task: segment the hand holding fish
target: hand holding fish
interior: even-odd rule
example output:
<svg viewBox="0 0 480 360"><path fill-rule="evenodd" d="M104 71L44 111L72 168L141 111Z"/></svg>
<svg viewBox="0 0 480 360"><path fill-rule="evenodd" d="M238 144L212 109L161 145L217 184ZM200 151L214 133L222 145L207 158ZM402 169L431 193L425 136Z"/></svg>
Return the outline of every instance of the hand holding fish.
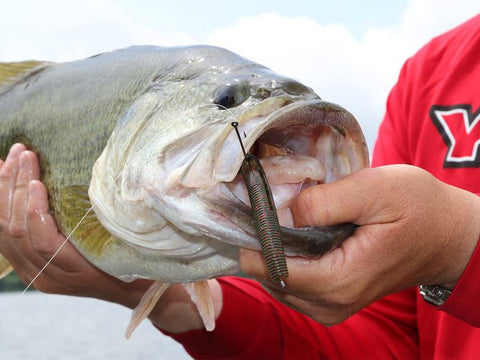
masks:
<svg viewBox="0 0 480 360"><path fill-rule="evenodd" d="M12 147L8 157L0 168L0 202L8 206L1 206L0 221L0 251L10 262L16 270L19 276L28 285L51 257L63 244L65 238L58 230L54 220L49 213L47 195L45 188L39 180L39 171L36 157L21 144L17 144ZM58 254L35 281L34 286L41 291L49 293L72 294L83 296L92 296L108 300L115 296L111 292L119 292L124 283L102 272L87 262L75 249L70 243L66 242Z"/></svg>
<svg viewBox="0 0 480 360"><path fill-rule="evenodd" d="M103 272L89 263L59 231L54 219L49 213L47 192L44 186L39 180L39 170L35 153L26 150L25 145L15 144L5 161L0 160L0 203L7 205L0 207L0 253L6 257L24 283L29 285L34 279L33 286L38 290L48 293L92 297L120 304L130 308L135 308L141 298L153 281L139 280L132 282L124 282ZM160 328L175 333L203 327L203 323L198 313L194 310L189 296L181 285L170 287L150 315L152 322ZM221 300L219 284L215 280L211 280L212 295ZM217 300L213 300L219 313L221 305Z"/></svg>
<svg viewBox="0 0 480 360"><path fill-rule="evenodd" d="M328 325L339 323L380 297L419 284L441 284L453 287L463 272L475 248L480 232L480 219L470 215L480 213L480 200L476 195L441 182L423 170L405 165L396 165L386 167L362 170L339 181L306 189L295 199L292 209L295 226L316 225L329 225L346 222L352 222L358 225L356 232L340 247L318 259L307 259L299 257L288 257L287 262L289 273L285 290L271 283L261 253L250 250L242 250L241 261L243 270L260 281L277 299L322 323Z"/></svg>

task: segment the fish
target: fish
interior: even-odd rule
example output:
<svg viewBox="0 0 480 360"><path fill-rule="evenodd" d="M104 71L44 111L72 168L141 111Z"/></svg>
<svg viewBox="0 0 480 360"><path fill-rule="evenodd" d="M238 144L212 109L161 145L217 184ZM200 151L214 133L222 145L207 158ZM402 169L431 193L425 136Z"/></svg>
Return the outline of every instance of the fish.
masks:
<svg viewBox="0 0 480 360"><path fill-rule="evenodd" d="M200 45L185 47L134 46L95 55L85 59L62 63L32 61L0 64L0 158L5 158L11 145L19 141L36 153L40 163L41 179L48 190L50 207L59 228L89 262L109 274L123 280L150 279L155 280L134 311L126 333L127 338L147 315L170 284L182 283L196 305L207 330L213 330L215 321L207 279L235 274L239 271L239 248L260 249L247 188L240 172L244 156L231 122L237 123L245 149L257 158L270 186L280 225L288 231L290 243L285 245L285 255L309 256L325 252L323 240L315 244L315 229L294 230L290 206L293 199L305 188L335 181L370 165L368 151L361 128L353 115L341 106L321 99L310 87L223 48ZM0 274L4 275L12 269L0 254ZM335 238L344 230L337 228L322 233Z"/></svg>

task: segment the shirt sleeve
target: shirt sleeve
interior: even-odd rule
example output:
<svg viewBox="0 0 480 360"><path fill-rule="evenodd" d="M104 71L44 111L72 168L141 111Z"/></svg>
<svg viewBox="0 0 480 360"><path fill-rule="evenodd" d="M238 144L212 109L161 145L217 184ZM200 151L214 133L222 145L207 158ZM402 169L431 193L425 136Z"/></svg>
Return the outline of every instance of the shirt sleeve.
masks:
<svg viewBox="0 0 480 360"><path fill-rule="evenodd" d="M403 67L397 83L393 88L388 97L385 116L380 127L372 158L372 167L393 164L413 164L412 155L415 148L408 135L409 119L413 118L411 111L411 92L414 87L409 79L418 75L412 73L414 67L408 60ZM441 310L475 327L480 327L480 310L473 299L480 299L480 255L480 243L476 248L464 272L444 305L436 309Z"/></svg>
<svg viewBox="0 0 480 360"><path fill-rule="evenodd" d="M409 96L408 92L404 90L407 86L408 60L401 70L397 84L392 89L387 99L386 110L383 120L379 128L377 139L374 148L371 165L375 167L392 164L412 164L408 150L407 121L409 114L409 108L408 104Z"/></svg>
<svg viewBox="0 0 480 360"><path fill-rule="evenodd" d="M196 330L180 334L170 334L171 337L180 342L191 356L197 359L255 359L307 358L312 359L328 358L333 359L356 358L406 358L413 359L418 357L418 351L415 309L415 291L409 290L389 296L364 309L341 324L327 328L276 301L257 282L244 278L226 277L219 279L224 297L224 305L214 331Z"/></svg>
<svg viewBox="0 0 480 360"><path fill-rule="evenodd" d="M475 300L480 298L480 283L478 280L480 277L480 240L464 272L455 286L452 293L444 304L439 309L475 327L480 327L480 311Z"/></svg>

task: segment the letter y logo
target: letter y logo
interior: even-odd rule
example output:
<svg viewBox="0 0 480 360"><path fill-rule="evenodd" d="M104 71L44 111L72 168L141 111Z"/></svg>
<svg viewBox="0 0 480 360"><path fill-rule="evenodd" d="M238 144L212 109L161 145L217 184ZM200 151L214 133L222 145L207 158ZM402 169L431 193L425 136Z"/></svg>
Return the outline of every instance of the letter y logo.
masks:
<svg viewBox="0 0 480 360"><path fill-rule="evenodd" d="M479 167L480 163L480 126L476 126L480 123L480 109L473 113L471 105L465 104L460 104L452 106L443 106L435 105L430 108L430 116L448 148L443 164L443 168Z"/></svg>

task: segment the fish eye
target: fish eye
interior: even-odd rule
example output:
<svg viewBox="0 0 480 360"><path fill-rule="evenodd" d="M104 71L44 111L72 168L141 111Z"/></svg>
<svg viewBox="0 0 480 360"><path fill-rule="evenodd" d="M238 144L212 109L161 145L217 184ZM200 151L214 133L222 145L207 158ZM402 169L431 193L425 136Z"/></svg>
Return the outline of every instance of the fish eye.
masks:
<svg viewBox="0 0 480 360"><path fill-rule="evenodd" d="M236 84L232 85L223 85L217 88L213 97L213 103L219 106L219 109L231 108L239 105L245 101L248 96L247 93L247 89L241 84Z"/></svg>

